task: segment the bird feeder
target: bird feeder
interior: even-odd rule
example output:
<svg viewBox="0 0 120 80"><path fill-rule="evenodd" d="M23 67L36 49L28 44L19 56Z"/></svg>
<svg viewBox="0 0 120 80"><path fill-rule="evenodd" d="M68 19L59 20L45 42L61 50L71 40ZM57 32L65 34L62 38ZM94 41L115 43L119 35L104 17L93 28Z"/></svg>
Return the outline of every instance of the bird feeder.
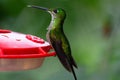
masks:
<svg viewBox="0 0 120 80"><path fill-rule="evenodd" d="M6 30L0 29L0 71L10 71L21 70L25 70L37 68L41 66L43 62L46 57L55 56L55 52L49 52L51 49L52 48L49 43L38 37L32 35L19 33L11 31L12 30Z"/></svg>

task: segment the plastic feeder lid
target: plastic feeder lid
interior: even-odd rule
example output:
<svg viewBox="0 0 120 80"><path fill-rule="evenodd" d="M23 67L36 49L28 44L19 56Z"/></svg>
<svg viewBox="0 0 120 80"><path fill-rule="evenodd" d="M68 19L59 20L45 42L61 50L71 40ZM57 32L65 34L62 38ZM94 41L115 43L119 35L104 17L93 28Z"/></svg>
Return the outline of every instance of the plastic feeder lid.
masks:
<svg viewBox="0 0 120 80"><path fill-rule="evenodd" d="M39 67L42 63L45 57L54 56L55 56L55 55L54 51L53 53L49 53L49 52L51 48L50 44L42 39L38 37L31 35L27 35L15 32L13 32L9 30L0 30L0 71L17 70L22 70L35 68Z"/></svg>

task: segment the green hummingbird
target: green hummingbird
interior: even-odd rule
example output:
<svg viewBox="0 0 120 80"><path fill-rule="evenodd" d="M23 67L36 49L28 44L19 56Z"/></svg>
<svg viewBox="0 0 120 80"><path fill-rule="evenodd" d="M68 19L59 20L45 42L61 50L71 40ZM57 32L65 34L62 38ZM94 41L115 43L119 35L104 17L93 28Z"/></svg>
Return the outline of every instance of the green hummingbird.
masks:
<svg viewBox="0 0 120 80"><path fill-rule="evenodd" d="M75 79L76 80L77 80L76 74L75 74L73 66L76 68L77 68L77 66L71 54L70 44L69 44L68 40L65 35L63 29L63 24L66 17L66 13L63 9L59 8L54 9L50 9L38 6L33 5L29 5L28 7L37 8L45 11L50 13L52 17L52 19L48 28L47 27L48 33L47 31L46 37L48 41L52 46L56 53L56 54L58 57L60 61L65 68L66 69L70 72L72 72Z"/></svg>

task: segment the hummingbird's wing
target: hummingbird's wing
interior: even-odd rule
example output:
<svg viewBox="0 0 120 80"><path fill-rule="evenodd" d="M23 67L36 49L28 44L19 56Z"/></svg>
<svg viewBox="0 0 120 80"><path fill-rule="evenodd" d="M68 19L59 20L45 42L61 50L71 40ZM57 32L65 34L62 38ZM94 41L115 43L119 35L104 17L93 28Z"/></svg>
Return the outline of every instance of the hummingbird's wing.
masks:
<svg viewBox="0 0 120 80"><path fill-rule="evenodd" d="M75 80L77 80L77 78L74 71L73 66L73 64L76 65L75 64L76 63L72 63L74 62L73 57L72 59L72 55L70 59L67 55L66 55L64 50L62 46L62 41L60 40L56 41L54 40L56 39L52 40L50 38L52 46L56 52L57 55L59 59L62 64L68 71L73 73ZM69 60L72 60L72 62L71 61ZM77 67L78 66L76 66L76 67Z"/></svg>
<svg viewBox="0 0 120 80"><path fill-rule="evenodd" d="M77 67L76 62L74 60L71 54L71 51L69 43L66 37L64 35L64 38L62 38L61 43L62 41L61 46L65 48L62 48L64 52L65 54L66 52L66 55L70 61L73 67L74 66L76 69Z"/></svg>
<svg viewBox="0 0 120 80"><path fill-rule="evenodd" d="M63 36L58 40L59 39L55 39L51 36L50 38L49 36L49 41L52 46L56 52L58 57L62 63L65 68L69 71L71 71L71 69L69 65L70 64L75 67L77 68L77 66L71 54L71 51L69 43L66 37L64 36ZM62 38L63 37L65 38Z"/></svg>
<svg viewBox="0 0 120 80"><path fill-rule="evenodd" d="M64 52L61 45L62 45L60 41L57 41L57 42L53 40L51 40L52 47L53 47L59 59L62 64L67 70L71 72L71 69L69 63L67 59L67 57Z"/></svg>

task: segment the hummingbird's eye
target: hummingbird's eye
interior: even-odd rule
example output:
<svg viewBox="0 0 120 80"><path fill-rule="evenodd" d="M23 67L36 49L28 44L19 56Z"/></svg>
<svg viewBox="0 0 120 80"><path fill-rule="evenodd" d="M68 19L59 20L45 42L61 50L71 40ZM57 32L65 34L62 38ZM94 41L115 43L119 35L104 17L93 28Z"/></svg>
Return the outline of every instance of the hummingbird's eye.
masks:
<svg viewBox="0 0 120 80"><path fill-rule="evenodd" d="M57 10L54 10L55 13L57 13Z"/></svg>

